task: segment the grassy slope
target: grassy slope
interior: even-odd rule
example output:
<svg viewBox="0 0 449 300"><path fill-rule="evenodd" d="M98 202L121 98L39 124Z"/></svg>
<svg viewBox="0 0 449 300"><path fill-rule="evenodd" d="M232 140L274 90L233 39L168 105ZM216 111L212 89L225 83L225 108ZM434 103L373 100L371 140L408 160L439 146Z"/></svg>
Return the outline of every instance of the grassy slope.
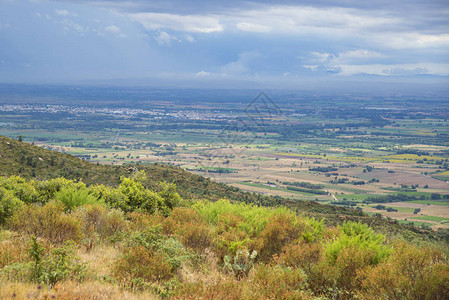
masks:
<svg viewBox="0 0 449 300"><path fill-rule="evenodd" d="M147 186L152 189L157 189L157 183L161 181L174 182L178 187L179 194L186 199L200 199L217 200L223 198L268 206L283 204L300 213L321 218L325 217L328 225L336 225L345 220L361 221L368 224L380 231L392 235L404 236L408 238L429 239L433 239L434 233L428 230L422 230L408 226L395 224L395 222L361 215L358 211L351 209L329 205L324 205L311 201L294 201L277 197L267 196L246 192L239 189L222 183L218 183L204 177L190 173L178 167L160 164L146 165L130 165L116 166L91 163L70 155L48 150L2 136L0 136L0 176L6 176L19 175L26 178L35 178L41 180L54 178L62 176L68 179L81 180L87 184L118 185L121 176L129 176L137 169L145 170L149 178Z"/></svg>

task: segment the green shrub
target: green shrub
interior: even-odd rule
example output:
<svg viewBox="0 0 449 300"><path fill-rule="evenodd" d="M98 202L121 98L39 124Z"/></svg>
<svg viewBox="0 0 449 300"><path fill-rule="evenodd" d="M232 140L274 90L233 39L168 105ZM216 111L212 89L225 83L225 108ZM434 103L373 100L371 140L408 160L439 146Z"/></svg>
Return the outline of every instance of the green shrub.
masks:
<svg viewBox="0 0 449 300"><path fill-rule="evenodd" d="M26 203L33 203L37 201L39 196L38 192L34 186L35 182L31 180L29 181L19 176L12 176L10 177L0 177L0 187L10 192L13 196Z"/></svg>
<svg viewBox="0 0 449 300"><path fill-rule="evenodd" d="M185 248L179 241L174 238L168 238L162 234L160 227L153 227L146 230L142 232L135 232L130 238L128 245L135 245L144 246L145 248L160 252L165 254L169 257L167 259L173 270L173 271L179 268L183 262L193 258L192 254L187 250Z"/></svg>
<svg viewBox="0 0 449 300"><path fill-rule="evenodd" d="M215 225L221 222L226 222L222 215L234 216L242 220L236 224L237 228L246 232L251 236L255 236L264 229L267 223L272 216L285 213L288 214L294 214L286 208L272 208L272 209L250 205L242 203L232 203L226 200L222 200L215 202L198 202L193 206L196 211L210 223Z"/></svg>
<svg viewBox="0 0 449 300"><path fill-rule="evenodd" d="M66 212L71 212L76 208L83 205L88 204L94 204L99 202L94 196L90 195L88 190L84 188L77 189L72 187L63 187L61 190L55 193L54 198L64 204Z"/></svg>
<svg viewBox="0 0 449 300"><path fill-rule="evenodd" d="M12 216L15 211L20 208L23 204L23 202L17 198L9 191L2 187L0 187L0 225L4 224L8 218Z"/></svg>
<svg viewBox="0 0 449 300"><path fill-rule="evenodd" d="M170 184L165 182L161 182L159 185L160 192L159 190L158 194L163 200L163 202L158 203L159 209L163 215L167 216L173 208L174 208L179 205L182 200L180 196L176 191L176 185L174 184Z"/></svg>
<svg viewBox="0 0 449 300"><path fill-rule="evenodd" d="M23 282L30 281L31 279L31 271L33 267L33 263L31 261L29 262L19 262L8 265L0 269L0 280L2 281L17 282L19 281Z"/></svg>
<svg viewBox="0 0 449 300"><path fill-rule="evenodd" d="M323 233L325 229L324 222L324 218L319 221L313 217L311 218L304 217L303 220L305 221L306 225L302 234L303 239L307 242L310 242L321 241L323 237Z"/></svg>
<svg viewBox="0 0 449 300"><path fill-rule="evenodd" d="M324 257L318 263L307 268L307 273L309 276L308 282L311 289L317 294L321 294L331 298L335 297L344 299L349 298L353 298L361 287L361 279L360 274L362 270L378 264L384 261L390 255L392 251L391 247L385 245L385 238L382 234L378 234L366 224L350 222L344 222L342 226L339 226L339 235L333 240L331 240L324 244Z"/></svg>
<svg viewBox="0 0 449 300"><path fill-rule="evenodd" d="M116 189L106 189L101 193L104 200L110 207L119 209L125 212L128 212L133 210L129 205L127 196L123 194L120 190ZM92 195L96 195L95 191Z"/></svg>
<svg viewBox="0 0 449 300"><path fill-rule="evenodd" d="M109 193L106 197L107 202L110 203L113 207L117 207L128 212L140 209L152 214L157 212L165 216L168 216L173 208L178 205L182 198L176 192L176 187L174 184L160 183L160 192L155 192L145 188L142 183L142 176L147 176L142 172L140 172L132 178L121 177L121 182L117 189Z"/></svg>
<svg viewBox="0 0 449 300"><path fill-rule="evenodd" d="M113 273L115 277L121 281L128 287L132 287L138 283L141 287L156 281L167 280L173 276L176 271L180 268L182 263L193 258L192 254L188 252L180 242L173 238L168 238L162 235L160 228L152 227L143 232L136 232L131 235L121 255L115 262L113 268Z"/></svg>
<svg viewBox="0 0 449 300"><path fill-rule="evenodd" d="M86 278L87 270L87 266L79 262L75 252L75 244L68 242L61 246L48 251L41 244L35 237L32 237L28 250L31 261L22 263L15 263L1 269L0 274L2 278L12 281L30 281L38 283L44 283L52 287L59 282L68 279L81 281Z"/></svg>
<svg viewBox="0 0 449 300"><path fill-rule="evenodd" d="M335 263L332 267L336 269L334 279L335 285L338 289L348 295L352 298L361 287L361 280L360 273L368 266L372 265L376 258L377 254L375 250L366 248L362 248L355 246L350 246L341 250Z"/></svg>
<svg viewBox="0 0 449 300"><path fill-rule="evenodd" d="M138 208L144 207L152 213L154 212L158 201L162 201L162 199L157 199L157 194L151 191L151 193L147 192L143 185L139 182L131 178L123 177L119 186L117 189L120 193L126 196L126 207L120 207L126 211L130 211L134 210Z"/></svg>
<svg viewBox="0 0 449 300"><path fill-rule="evenodd" d="M344 222L342 226L338 227L342 235L334 241L329 243L325 246L325 252L331 264L335 263L341 250L342 250L348 247L357 247L361 249L366 249L374 251L375 255L371 258L370 264L374 265L379 263L389 256L392 251L391 247L384 244L385 236L381 234L376 234L372 228L365 224L352 222Z"/></svg>
<svg viewBox="0 0 449 300"><path fill-rule="evenodd" d="M75 253L75 245L72 243L65 243L63 246L53 249L48 255L43 257L38 263L41 266L38 268L39 272L36 277L36 281L45 283L52 286L59 282L69 278L73 280L81 281L86 278L87 266L79 262L79 260Z"/></svg>
<svg viewBox="0 0 449 300"><path fill-rule="evenodd" d="M38 202L42 203L46 203L53 199L57 193L63 189L73 189L71 190L85 189L86 187L84 183L80 182L74 182L73 180L69 180L61 177L53 179L44 181L35 181L34 184L35 187L38 192Z"/></svg>

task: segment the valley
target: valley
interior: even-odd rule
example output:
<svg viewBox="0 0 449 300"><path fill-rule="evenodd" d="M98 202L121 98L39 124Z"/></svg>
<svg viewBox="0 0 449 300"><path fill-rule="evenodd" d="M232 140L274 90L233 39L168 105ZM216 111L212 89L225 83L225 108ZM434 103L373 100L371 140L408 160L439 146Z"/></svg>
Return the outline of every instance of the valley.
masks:
<svg viewBox="0 0 449 300"><path fill-rule="evenodd" d="M9 91L0 102L0 134L15 138L22 136L23 140L50 150L71 154L88 161L109 165L162 163L170 164L253 193L282 197L293 201L306 200L358 209L370 214L379 214L398 221L436 229L449 227L449 131L449 104L434 105L440 98L433 95L382 97L349 95L345 98L273 91L270 95L253 91L235 92L174 90L170 95L168 91L144 89L122 89L115 93L101 93L94 89L82 89L76 93L71 89L60 88L54 95L44 88L42 92L50 95L44 102L35 91L24 105ZM406 202L390 203L383 209L376 209L377 203L366 203L366 197L393 195L410 195ZM194 103L185 95L189 92L193 95ZM72 100L77 94L80 99ZM422 209L415 214L415 208Z"/></svg>

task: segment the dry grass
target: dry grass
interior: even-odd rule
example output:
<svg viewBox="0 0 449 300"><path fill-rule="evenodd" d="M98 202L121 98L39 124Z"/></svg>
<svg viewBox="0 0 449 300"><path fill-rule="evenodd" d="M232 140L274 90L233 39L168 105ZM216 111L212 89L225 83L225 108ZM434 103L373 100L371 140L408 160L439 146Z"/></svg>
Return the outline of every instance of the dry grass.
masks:
<svg viewBox="0 0 449 300"><path fill-rule="evenodd" d="M158 299L156 296L148 292L144 293L130 292L122 290L118 287L111 284L92 281L80 283L67 281L66 282L58 284L53 288L49 289L45 286L27 283L0 282L0 299L81 299L105 299L112 300L127 299L131 300L138 299Z"/></svg>
<svg viewBox="0 0 449 300"><path fill-rule="evenodd" d="M89 270L95 270L97 276L111 276L111 267L114 260L117 256L119 252L115 247L109 244L101 244L96 247L90 251L86 251L83 249L78 249L78 254L82 261L89 264Z"/></svg>

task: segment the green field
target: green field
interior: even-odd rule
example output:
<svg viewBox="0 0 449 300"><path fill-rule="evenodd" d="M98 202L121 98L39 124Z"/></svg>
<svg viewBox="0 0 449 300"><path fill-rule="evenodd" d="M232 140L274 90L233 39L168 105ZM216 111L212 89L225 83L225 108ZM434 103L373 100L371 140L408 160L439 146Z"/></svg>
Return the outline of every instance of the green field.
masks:
<svg viewBox="0 0 449 300"><path fill-rule="evenodd" d="M408 201L406 202L421 204L440 205L441 206L449 206L449 202L443 202L431 200L415 200L413 201Z"/></svg>
<svg viewBox="0 0 449 300"><path fill-rule="evenodd" d="M430 216L421 216L417 217L413 217L413 219L421 220L425 220L439 222L449 222L449 218L442 217Z"/></svg>

